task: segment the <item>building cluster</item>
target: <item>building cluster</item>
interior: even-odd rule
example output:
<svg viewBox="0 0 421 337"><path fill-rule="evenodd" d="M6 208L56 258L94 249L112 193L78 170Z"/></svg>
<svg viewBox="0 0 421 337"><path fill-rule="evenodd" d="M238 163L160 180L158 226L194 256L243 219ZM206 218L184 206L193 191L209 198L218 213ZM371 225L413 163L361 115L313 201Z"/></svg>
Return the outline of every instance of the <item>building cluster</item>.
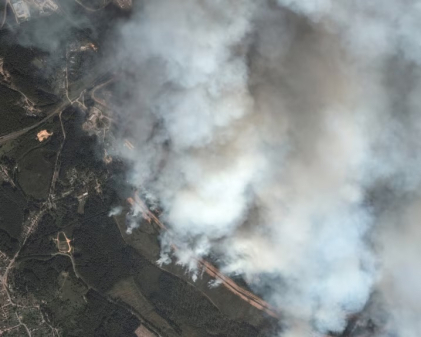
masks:
<svg viewBox="0 0 421 337"><path fill-rule="evenodd" d="M48 14L52 12L54 12L58 10L58 5L53 1L55 0L33 0L33 2L38 8L40 14Z"/></svg>
<svg viewBox="0 0 421 337"><path fill-rule="evenodd" d="M12 8L17 21L19 23L30 20L32 15L48 15L52 13L57 11L59 8L54 0L11 0Z"/></svg>

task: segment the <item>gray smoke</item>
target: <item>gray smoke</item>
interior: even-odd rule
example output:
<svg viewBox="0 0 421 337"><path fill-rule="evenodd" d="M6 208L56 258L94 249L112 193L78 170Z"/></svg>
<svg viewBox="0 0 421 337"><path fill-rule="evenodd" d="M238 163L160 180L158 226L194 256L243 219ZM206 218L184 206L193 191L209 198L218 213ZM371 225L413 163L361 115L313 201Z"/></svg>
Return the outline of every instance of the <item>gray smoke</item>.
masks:
<svg viewBox="0 0 421 337"><path fill-rule="evenodd" d="M134 94L122 107L121 116L124 126L117 152L132 162L132 182L163 208L162 219L170 226L170 234L162 237L162 264L171 260L170 244L177 243L176 259L195 271L195 257L211 255L217 257L223 272L240 275L288 317L285 336L306 336L343 331L350 315L358 313L371 301L370 314L383 325L379 335L416 336L421 327L418 319L421 308L418 236L420 165L420 55L421 6L415 1L381 0L366 1L292 0L267 1L237 0L156 0L143 3L131 21L121 28L119 60L130 74L124 82ZM127 136L134 145L133 151L122 145Z"/></svg>

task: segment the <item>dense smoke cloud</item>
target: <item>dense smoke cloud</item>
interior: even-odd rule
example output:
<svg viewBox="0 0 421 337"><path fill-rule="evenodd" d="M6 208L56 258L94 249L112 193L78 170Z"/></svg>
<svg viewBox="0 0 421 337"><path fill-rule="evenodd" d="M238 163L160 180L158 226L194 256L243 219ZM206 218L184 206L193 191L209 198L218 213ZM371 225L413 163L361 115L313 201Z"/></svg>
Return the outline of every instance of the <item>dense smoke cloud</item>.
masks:
<svg viewBox="0 0 421 337"><path fill-rule="evenodd" d="M417 336L420 310L418 228L420 169L420 53L417 37L421 27L421 7L414 1L307 1L195 0L157 0L144 2L130 22L121 29L121 51L117 57L125 64L130 75L124 82L135 94L123 105L121 118L124 122L121 137L129 137L136 150L120 147L118 153L133 163L132 182L163 209L162 219L170 226L170 233L163 236L161 264L171 259L170 244L175 243L180 249L175 253L177 260L195 271L195 257L212 255L225 273L242 275L251 286L261 293L287 317L285 336L302 336L343 331L349 316L362 310L381 326L376 332L380 335Z"/></svg>

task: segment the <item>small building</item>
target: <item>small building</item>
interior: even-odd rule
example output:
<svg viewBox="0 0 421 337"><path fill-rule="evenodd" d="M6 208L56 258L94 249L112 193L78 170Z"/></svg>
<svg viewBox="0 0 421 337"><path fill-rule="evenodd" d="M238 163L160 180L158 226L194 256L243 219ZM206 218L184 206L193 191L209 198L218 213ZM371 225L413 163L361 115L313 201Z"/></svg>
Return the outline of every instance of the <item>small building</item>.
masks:
<svg viewBox="0 0 421 337"><path fill-rule="evenodd" d="M29 20L31 15L30 14L29 5L28 7L27 3L22 0L12 1L12 7L15 15L19 23L20 22L27 21Z"/></svg>

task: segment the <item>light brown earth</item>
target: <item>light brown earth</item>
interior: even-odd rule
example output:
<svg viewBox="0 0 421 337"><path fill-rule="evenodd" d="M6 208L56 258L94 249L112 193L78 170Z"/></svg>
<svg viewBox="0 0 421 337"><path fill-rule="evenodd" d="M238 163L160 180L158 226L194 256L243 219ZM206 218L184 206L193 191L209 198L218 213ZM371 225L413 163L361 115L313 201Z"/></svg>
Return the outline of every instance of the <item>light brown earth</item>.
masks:
<svg viewBox="0 0 421 337"><path fill-rule="evenodd" d="M37 138L39 142L42 142L47 139L54 134L52 132L50 133L46 130L41 130L41 131L37 133Z"/></svg>

